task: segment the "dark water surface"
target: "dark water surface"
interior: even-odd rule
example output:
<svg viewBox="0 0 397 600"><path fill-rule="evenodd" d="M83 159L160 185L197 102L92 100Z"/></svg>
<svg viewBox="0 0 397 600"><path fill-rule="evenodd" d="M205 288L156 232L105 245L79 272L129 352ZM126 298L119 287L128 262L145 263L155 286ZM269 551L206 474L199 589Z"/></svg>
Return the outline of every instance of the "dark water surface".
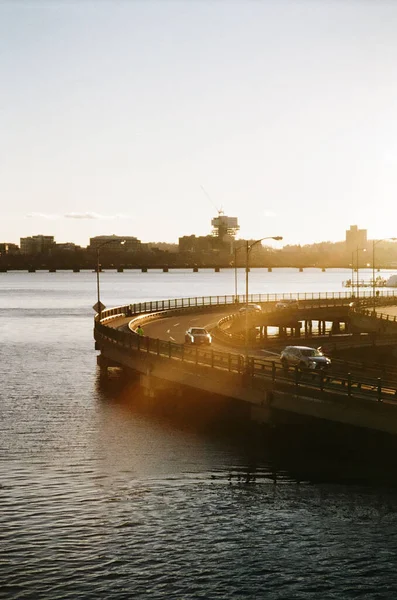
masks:
<svg viewBox="0 0 397 600"><path fill-rule="evenodd" d="M0 598L48 599L74 598L223 599L235 598L304 599L397 598L397 491L394 486L367 482L359 484L343 476L346 465L341 460L336 469L340 477L302 478L296 474L307 470L296 454L288 461L288 439L284 440L286 455L281 463L265 440L235 438L140 409L131 395L119 392L119 383L104 388L99 381L92 335L92 304L96 301L95 275L91 273L0 273L0 478ZM183 296L234 293L233 271L219 273L105 273L101 275L102 299L108 306L149 299ZM270 273L253 271L250 283L252 292L343 291L341 284L350 272L309 270L302 273L286 269ZM241 292L243 288L243 272L239 273Z"/></svg>

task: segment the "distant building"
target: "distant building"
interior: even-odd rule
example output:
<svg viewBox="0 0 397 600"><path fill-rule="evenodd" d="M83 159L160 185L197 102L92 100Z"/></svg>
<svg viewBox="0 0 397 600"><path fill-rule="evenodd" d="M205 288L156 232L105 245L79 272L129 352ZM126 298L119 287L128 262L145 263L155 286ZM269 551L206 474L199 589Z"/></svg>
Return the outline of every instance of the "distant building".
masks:
<svg viewBox="0 0 397 600"><path fill-rule="evenodd" d="M214 237L210 235L206 236L202 236L196 237L194 234L189 236L184 236L179 238L179 253L184 253L211 252L214 248Z"/></svg>
<svg viewBox="0 0 397 600"><path fill-rule="evenodd" d="M54 248L55 244L54 240L54 236L37 235L32 237L20 238L20 253L30 255L39 254L47 254Z"/></svg>
<svg viewBox="0 0 397 600"><path fill-rule="evenodd" d="M55 250L58 251L64 252L65 251L73 251L81 249L81 246L75 245L77 244L70 242L66 242L68 243L56 243L55 246Z"/></svg>
<svg viewBox="0 0 397 600"><path fill-rule="evenodd" d="M141 241L135 237L131 236L103 235L105 236L97 236L90 239L90 243L88 247L89 250L95 250L102 246L106 246L106 249L110 251L120 250L127 251L135 251L141 248Z"/></svg>
<svg viewBox="0 0 397 600"><path fill-rule="evenodd" d="M9 243L3 242L4 243L0 243L0 255L12 255L19 254L20 250L18 245L13 243Z"/></svg>
<svg viewBox="0 0 397 600"><path fill-rule="evenodd" d="M238 220L236 217L227 217L221 210L218 212L218 216L212 219L211 224L213 228L213 235L218 238L222 241L229 241L234 238L236 234L239 229Z"/></svg>
<svg viewBox="0 0 397 600"><path fill-rule="evenodd" d="M231 253L233 241L239 228L237 217L229 217L225 215L222 210L218 210L218 216L211 220L212 231L211 235L197 237L194 235L179 237L179 253L185 253L212 252L214 251Z"/></svg>
<svg viewBox="0 0 397 600"><path fill-rule="evenodd" d="M354 251L358 248L366 248L367 244L367 229L358 229L357 225L351 225L349 230L346 231L346 241L345 239L346 246L346 250L350 252Z"/></svg>

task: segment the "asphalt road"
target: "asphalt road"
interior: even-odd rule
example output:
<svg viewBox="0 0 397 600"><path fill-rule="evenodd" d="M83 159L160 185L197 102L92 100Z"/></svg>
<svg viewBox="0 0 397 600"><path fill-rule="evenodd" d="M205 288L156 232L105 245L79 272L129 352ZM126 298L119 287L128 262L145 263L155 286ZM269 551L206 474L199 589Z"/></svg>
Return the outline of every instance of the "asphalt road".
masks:
<svg viewBox="0 0 397 600"><path fill-rule="evenodd" d="M143 327L144 334L152 338L183 344L185 340L185 333L190 326L203 327L209 330L215 327L220 319L231 314L231 309L215 312L198 314L182 314L178 316L164 318L146 323ZM218 343L214 340L212 346L214 350L230 352L243 353L244 349L240 346L226 346ZM264 350L250 350L250 355L265 358L277 359L280 354Z"/></svg>

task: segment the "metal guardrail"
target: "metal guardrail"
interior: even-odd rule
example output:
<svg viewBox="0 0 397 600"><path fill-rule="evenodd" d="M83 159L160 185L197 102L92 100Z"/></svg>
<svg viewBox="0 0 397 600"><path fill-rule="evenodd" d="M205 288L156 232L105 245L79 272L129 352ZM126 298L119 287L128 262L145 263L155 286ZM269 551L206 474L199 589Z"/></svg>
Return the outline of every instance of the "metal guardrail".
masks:
<svg viewBox="0 0 397 600"><path fill-rule="evenodd" d="M303 371L297 368L285 369L274 361L249 356L245 362L245 357L240 354L221 352L199 346L194 347L169 341L131 335L129 332L113 329L101 323L95 322L96 340L113 343L127 350L133 350L181 361L246 375L248 379L255 381L255 387L267 388L270 381L275 386L280 385L297 390L310 389L315 391L328 392L342 396L381 401L387 398L394 400L397 390L386 383L382 383L382 379L355 378L350 374L341 376L320 371Z"/></svg>
<svg viewBox="0 0 397 600"><path fill-rule="evenodd" d="M245 296L224 295L153 301L126 305L103 310L101 322L96 319L95 324L96 335L103 341L114 343L124 348L137 350L169 358L246 375L250 379L258 383L265 382L289 387L311 389L315 391L327 391L344 396L381 401L386 398L393 399L397 394L397 385L393 382L382 382L381 378L372 379L363 377L353 377L351 373L339 375L316 371L302 371L297 368L286 370L274 361L248 356L246 361L243 355L184 345L152 338L135 336L127 332L108 327L104 323L123 314L128 317L154 313L164 314L169 311L194 311L225 306L237 306L245 303ZM306 302L313 308L317 305L339 306L354 300L349 293L332 292L317 295L308 293L300 294L253 294L249 296L249 303L274 303L281 300L290 299ZM378 302L397 303L397 295L387 292L376 298Z"/></svg>
<svg viewBox="0 0 397 600"><path fill-rule="evenodd" d="M102 311L102 319L112 316L118 313L124 313L129 316L151 312L159 312L187 308L196 309L202 307L210 307L236 305L243 305L245 302L245 295L219 295L211 296L170 299L150 301L119 306ZM356 298L349 292L325 292L321 293L303 293L263 294L250 294L248 299L249 303L269 304L284 300L298 300L298 302L320 303L329 302L328 306L353 302ZM389 291L382 291L377 298L377 305L397 302L397 294ZM368 292L363 292L359 302L361 306L365 300L371 301L372 295Z"/></svg>

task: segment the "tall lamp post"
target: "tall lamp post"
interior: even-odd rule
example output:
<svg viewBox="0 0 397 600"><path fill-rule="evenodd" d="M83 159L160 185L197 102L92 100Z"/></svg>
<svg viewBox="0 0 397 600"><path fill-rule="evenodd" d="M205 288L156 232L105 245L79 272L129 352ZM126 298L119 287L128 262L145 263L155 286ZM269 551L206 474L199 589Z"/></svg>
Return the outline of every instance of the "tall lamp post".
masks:
<svg viewBox="0 0 397 600"><path fill-rule="evenodd" d="M352 297L354 297L354 251L352 252L351 269L352 273L351 274L351 281Z"/></svg>
<svg viewBox="0 0 397 600"><path fill-rule="evenodd" d="M247 239L246 244L246 250L245 287L245 314L245 354L246 364L247 366L248 346L248 308L249 286L249 259L250 253L253 247L257 244L265 240L271 240L280 241L284 238L281 236L271 236L267 237L264 237L253 242L250 245Z"/></svg>
<svg viewBox="0 0 397 600"><path fill-rule="evenodd" d="M234 273L235 291L235 296L234 301L236 302L238 301L237 292L237 261L236 263L237 257L237 249L239 248L234 247Z"/></svg>
<svg viewBox="0 0 397 600"><path fill-rule="evenodd" d="M101 320L101 315L102 311L100 297L100 281L99 277L100 267L100 249L104 247L106 245L115 241L114 239L110 239L97 246L96 253L97 251L97 264L96 268L97 284L97 303L98 309L99 323ZM124 245L126 241L127 240L122 240L121 242L120 240L120 245Z"/></svg>
<svg viewBox="0 0 397 600"><path fill-rule="evenodd" d="M360 250L364 252L366 252L366 248L362 248L358 247L356 249L356 262L357 280L357 301L359 298L359 252Z"/></svg>
<svg viewBox="0 0 397 600"><path fill-rule="evenodd" d="M395 241L397 240L396 236L391 238L387 238L375 240L375 238L372 242L372 276L373 298L373 311L375 314L376 308L376 297L375 270L375 248L377 244L383 241Z"/></svg>

